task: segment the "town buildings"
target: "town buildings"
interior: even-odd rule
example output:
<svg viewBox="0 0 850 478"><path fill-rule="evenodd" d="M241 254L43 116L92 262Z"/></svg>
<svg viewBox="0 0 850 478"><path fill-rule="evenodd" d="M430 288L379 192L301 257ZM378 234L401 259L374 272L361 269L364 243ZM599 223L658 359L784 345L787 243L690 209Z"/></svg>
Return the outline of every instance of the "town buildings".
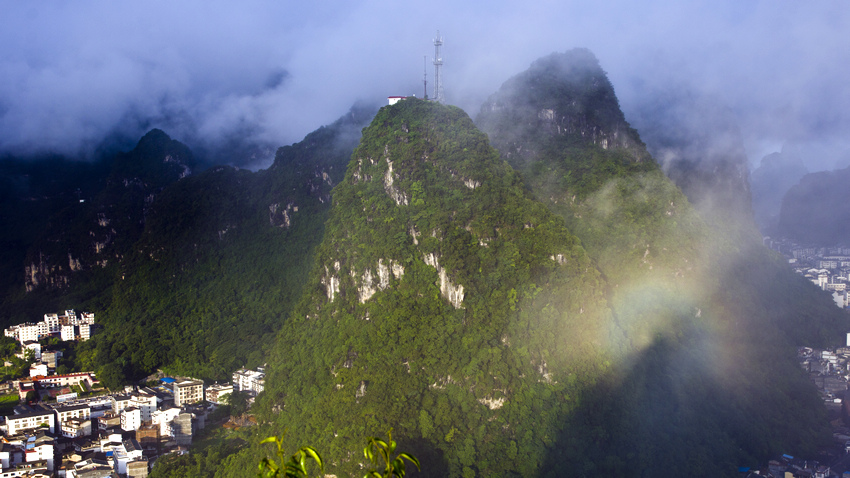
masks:
<svg viewBox="0 0 850 478"><path fill-rule="evenodd" d="M173 382L172 387L175 407L193 403L196 403L204 400L204 382L197 380L184 380L177 382Z"/></svg>
<svg viewBox="0 0 850 478"><path fill-rule="evenodd" d="M251 396L255 396L264 390L265 377L264 368L261 367L256 370L246 370L245 368L241 368L233 373L233 391L239 391L246 392Z"/></svg>
<svg viewBox="0 0 850 478"><path fill-rule="evenodd" d="M84 312L78 316L74 310L66 310L64 315L52 314L45 314L43 320L37 323L26 323L12 326L4 330L5 336L14 338L23 344L37 341L44 337L53 336L58 336L63 340L79 340L84 341L90 338L95 321L93 313Z"/></svg>
<svg viewBox="0 0 850 478"><path fill-rule="evenodd" d="M214 403L236 389L254 396L263 390L265 371L241 369L234 374L235 384L214 384L205 389L203 381L187 377L163 378L160 385L148 387L129 387L119 392L107 392L86 396L102 388L93 371L59 375L41 375L48 363L41 363L34 377L15 381L14 388L22 397L53 397L50 402L18 406L0 427L3 436L0 440L0 477L29 475L58 476L87 478L95 476L120 476L139 477L147 476L150 461L164 452L185 449L205 424L207 412L213 407L205 398ZM80 398L78 393L69 393L69 387L80 386L85 398ZM58 355L50 351L42 356L55 363Z"/></svg>

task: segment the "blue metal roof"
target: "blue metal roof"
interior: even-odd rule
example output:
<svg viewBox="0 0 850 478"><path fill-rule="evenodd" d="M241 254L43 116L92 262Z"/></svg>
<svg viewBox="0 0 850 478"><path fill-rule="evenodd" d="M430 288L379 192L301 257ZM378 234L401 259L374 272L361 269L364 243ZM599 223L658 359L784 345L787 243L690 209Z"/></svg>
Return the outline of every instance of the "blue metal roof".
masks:
<svg viewBox="0 0 850 478"><path fill-rule="evenodd" d="M169 377L165 377L159 380L161 381L161 382L170 384L175 382L177 381L173 378Z"/></svg>

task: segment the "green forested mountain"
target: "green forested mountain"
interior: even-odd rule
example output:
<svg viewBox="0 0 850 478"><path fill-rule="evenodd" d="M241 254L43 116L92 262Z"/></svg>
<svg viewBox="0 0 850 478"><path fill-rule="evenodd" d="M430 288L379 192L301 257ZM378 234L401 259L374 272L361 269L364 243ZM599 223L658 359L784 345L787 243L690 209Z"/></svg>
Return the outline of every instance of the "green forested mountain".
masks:
<svg viewBox="0 0 850 478"><path fill-rule="evenodd" d="M157 129L145 136L134 150L100 164L70 168L68 178L81 177L79 192L65 188L70 181L48 181L28 175L20 164L0 163L0 181L38 198L25 205L13 195L3 196L2 210L12 224L24 223L27 213L43 213L31 226L2 232L16 278L5 279L7 322L35 306L86 308L96 312L102 331L75 351L79 366L95 369L109 386L162 368L210 380L226 378L236 367L268 364L267 384L254 409L262 425L243 450L233 442L175 462L168 475L247 476L267 450L256 443L265 436L285 432L288 449L310 444L326 455L327 471L342 476L362 472L359 452L366 437L394 429L401 448L420 457L427 476L723 476L777 453L806 454L829 437L820 400L794 359L794 346L840 342L847 326L846 316L810 284L792 274L782 260L756 243L704 216L663 173L621 111L614 90L595 57L585 49L545 57L509 81L485 103L475 123L460 109L412 98L381 109L361 135L374 110L354 108L349 115L278 151L270 169L254 173L223 166L188 176L192 152ZM205 464L180 469L183 460Z"/></svg>
<svg viewBox="0 0 850 478"><path fill-rule="evenodd" d="M107 384L116 385L162 368L211 380L227 378L238 366L263 364L264 347L273 339L299 295L312 260L312 249L319 243L333 185L342 179L348 159L374 109L358 106L333 124L313 132L301 142L280 149L271 168L255 173L222 166L189 176L194 157L187 147L156 129L147 134L133 150L96 164L62 162L46 165L7 161L0 172L15 193L3 198L9 261L2 264L11 274L4 297L4 318L7 324L35 320L43 313L71 306L94 311L103 330L77 350L78 366L98 371Z"/></svg>
<svg viewBox="0 0 850 478"><path fill-rule="evenodd" d="M360 470L360 458L347 455L366 437L394 427L405 446L426 459L430 476L498 476L524 470L539 470L546 457L547 447L562 431L563 418L581 404L581 392L611 367L612 348L621 343L603 296L603 281L578 242L559 219L527 194L520 177L502 160L462 110L421 100L409 99L379 111L354 153L344 180L334 191L334 203L305 295L272 354L266 392L260 397L261 417L276 427L289 429L289 444L309 443L324 451L332 472L347 475Z"/></svg>
<svg viewBox="0 0 850 478"><path fill-rule="evenodd" d="M25 277L27 259L33 245L47 237L45 233L54 221L54 216L64 210L84 211L88 209L88 201L105 187L109 169L107 164L100 162L91 163L70 161L60 157L37 158L26 160L9 157L0 160L0 190L0 218L4 227L0 228L0 317L0 323L7 324L30 320L39 316L44 307L53 308L64 307L54 300L59 294L42 287L31 293L27 293ZM68 258L66 252L63 265L67 268Z"/></svg>
<svg viewBox="0 0 850 478"><path fill-rule="evenodd" d="M161 368L209 380L227 379L238 367L263 365L265 349L285 322L303 287L304 279L312 266L313 250L321 239L332 188L342 177L348 156L356 143L359 130L374 112L368 108L356 108L333 124L311 133L302 142L279 149L272 167L256 173L227 167L214 168L184 179L163 190L148 210L142 234L120 265L110 296L105 299L101 322L106 330L80 349L80 365L101 371L101 378L111 384Z"/></svg>
<svg viewBox="0 0 850 478"><path fill-rule="evenodd" d="M614 92L594 56L584 49L539 59L529 70L511 79L485 103L477 121L509 163L523 173L534 194L563 219L580 240L607 281L613 317L630 344L607 384L597 390L595 409L580 417L583 422L603 424L598 439L584 444L578 456L562 449L557 456L573 463L583 460L592 469L621 474L629 470L646 476L671 476L693 471L710 477L730 473L735 463L753 462L784 449L810 450L816 436L824 439L825 426L814 392L793 360L794 344L838 342L848 320L824 295L789 271L780 258L755 243L737 226L718 225L713 211L707 224L646 154L642 142L620 114L598 114L593 111L619 112ZM574 176L577 167L590 172ZM771 396L758 391L772 389Z"/></svg>
<svg viewBox="0 0 850 478"><path fill-rule="evenodd" d="M848 321L829 301L789 271L780 258L703 219L677 187L667 179L623 117L610 84L592 53L577 50L544 58L510 81L485 104L477 121L500 153L496 152L461 110L413 99L382 109L365 131L342 182L334 189L333 204L303 295L269 355L268 385L254 409L263 424L256 438L284 432L289 450L309 443L324 453L328 471L345 477L361 471L360 447L366 437L394 428L402 449L420 457L427 476L734 476L739 465L752 465L777 453L809 453L830 436L817 392L795 362L794 345L839 342ZM239 452L217 450L182 462L205 476L244 476L267 451L255 443Z"/></svg>

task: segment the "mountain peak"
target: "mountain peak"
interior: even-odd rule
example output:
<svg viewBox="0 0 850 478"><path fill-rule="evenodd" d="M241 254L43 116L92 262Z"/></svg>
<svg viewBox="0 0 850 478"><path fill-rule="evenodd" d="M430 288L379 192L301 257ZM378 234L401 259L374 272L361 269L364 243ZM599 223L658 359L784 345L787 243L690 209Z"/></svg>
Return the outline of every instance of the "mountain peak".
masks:
<svg viewBox="0 0 850 478"><path fill-rule="evenodd" d="M637 133L625 120L612 85L592 52L582 47L562 53L554 53L537 60L525 71L506 81L499 90L484 103L476 120L477 124L495 139L494 145L505 152L522 153L522 138L542 140L549 138L575 145L591 145L606 150L619 150L626 153L630 161L639 163L652 161Z"/></svg>

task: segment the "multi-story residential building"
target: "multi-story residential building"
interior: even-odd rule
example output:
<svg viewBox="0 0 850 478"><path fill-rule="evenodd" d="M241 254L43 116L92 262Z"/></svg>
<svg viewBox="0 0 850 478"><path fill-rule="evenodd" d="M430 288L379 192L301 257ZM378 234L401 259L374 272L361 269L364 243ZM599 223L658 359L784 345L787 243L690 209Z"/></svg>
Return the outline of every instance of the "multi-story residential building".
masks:
<svg viewBox="0 0 850 478"><path fill-rule="evenodd" d="M62 325L60 331L60 336L61 340L66 341L71 341L75 340L76 336L76 327L73 325L67 324L69 325Z"/></svg>
<svg viewBox="0 0 850 478"><path fill-rule="evenodd" d="M46 462L47 471L54 471L55 441L53 437L41 434L32 440L28 440L25 449L25 459L27 463L31 463Z"/></svg>
<svg viewBox="0 0 850 478"><path fill-rule="evenodd" d="M35 406L17 409L16 414L6 418L6 432L7 436L15 435L28 430L33 430L46 425L51 433L55 433L55 416L54 411L46 407Z"/></svg>
<svg viewBox="0 0 850 478"><path fill-rule="evenodd" d="M41 322L35 323L26 323L13 326L4 330L6 336L14 338L22 343L39 340L41 337L59 334L62 340L75 340L79 326L85 326L78 330L82 340L87 340L91 335L91 328L94 323L94 314L85 311L80 319L73 310L66 310L64 315L60 316L54 313L46 314Z"/></svg>
<svg viewBox="0 0 850 478"><path fill-rule="evenodd" d="M181 381L175 381L172 385L175 406L181 406L185 404L199 402L204 400L204 385L202 381L198 380L183 380Z"/></svg>
<svg viewBox="0 0 850 478"><path fill-rule="evenodd" d="M78 327L79 331L80 340L83 341L89 340L91 336L92 325L90 324L81 323Z"/></svg>
<svg viewBox="0 0 850 478"><path fill-rule="evenodd" d="M183 411L171 422L171 427L172 435L178 445L191 445L193 434L193 421L194 415L191 413Z"/></svg>
<svg viewBox="0 0 850 478"><path fill-rule="evenodd" d="M91 407L87 404L77 404L75 405L66 405L56 406L54 409L59 425L71 419L77 419L86 420L91 418Z"/></svg>
<svg viewBox="0 0 850 478"><path fill-rule="evenodd" d="M151 415L157 408L157 397L154 395L139 391L131 395L128 406L137 408L140 410L142 422L151 422Z"/></svg>
<svg viewBox="0 0 850 478"><path fill-rule="evenodd" d="M70 374L46 376L46 377L36 379L36 382L43 386L55 386L68 387L76 385L82 386L80 385L84 382L91 386L98 381L94 377L94 372L80 372Z"/></svg>
<svg viewBox="0 0 850 478"><path fill-rule="evenodd" d="M61 359L63 355L61 351L43 351L41 361L49 366L48 367L55 369L58 363L59 359Z"/></svg>
<svg viewBox="0 0 850 478"><path fill-rule="evenodd" d="M37 361L41 361L41 344L38 342L25 342L23 345L23 356L22 358L26 359L26 353L31 350L33 358Z"/></svg>
<svg viewBox="0 0 850 478"><path fill-rule="evenodd" d="M36 364L30 367L29 373L30 377L47 376L48 372L48 365L44 363Z"/></svg>
<svg viewBox="0 0 850 478"><path fill-rule="evenodd" d="M128 464L134 461L138 461L143 459L142 449L138 442L134 439L128 439L130 440L125 440L119 445L112 448L115 473L123 476L128 473Z"/></svg>
<svg viewBox="0 0 850 478"><path fill-rule="evenodd" d="M39 324L25 323L23 324L15 325L4 330L4 334L5 336L14 338L21 343L32 341L37 341L39 338Z"/></svg>
<svg viewBox="0 0 850 478"><path fill-rule="evenodd" d="M206 396L206 400L212 403L220 404L223 397L233 392L234 388L234 384L214 384L208 387L207 387L205 392Z"/></svg>
<svg viewBox="0 0 850 478"><path fill-rule="evenodd" d="M92 423L90 419L79 419L73 418L64 422L59 425L60 434L64 437L71 438L73 439L92 435Z"/></svg>
<svg viewBox="0 0 850 478"><path fill-rule="evenodd" d="M129 394L115 394L111 396L112 408L113 412L117 414L121 414L121 411L130 406L130 402L133 397Z"/></svg>
<svg viewBox="0 0 850 478"><path fill-rule="evenodd" d="M258 368L258 370L247 370L242 368L233 373L233 382L234 390L247 392L252 395L260 394L264 389L264 382L265 374L263 368Z"/></svg>
<svg viewBox="0 0 850 478"><path fill-rule="evenodd" d="M53 334L59 332L60 324L59 317L55 314L44 314L44 320L40 323L44 324L43 329L46 334Z"/></svg>
<svg viewBox="0 0 850 478"><path fill-rule="evenodd" d="M140 428L136 430L136 439L142 446L153 447L158 446L160 439L160 425L151 423L152 424L143 424Z"/></svg>
<svg viewBox="0 0 850 478"><path fill-rule="evenodd" d="M131 406L122 410L120 414L121 420L121 428L126 431L133 431L139 428L142 424L141 411L138 407Z"/></svg>
<svg viewBox="0 0 850 478"><path fill-rule="evenodd" d="M144 458L134 460L127 463L127 476L134 478L141 477L145 477L148 475L149 463L146 458L142 457Z"/></svg>
<svg viewBox="0 0 850 478"><path fill-rule="evenodd" d="M173 431L171 427L171 422L181 413L181 409L176 407L156 411L152 415L152 423L160 428L160 436L173 436Z"/></svg>

